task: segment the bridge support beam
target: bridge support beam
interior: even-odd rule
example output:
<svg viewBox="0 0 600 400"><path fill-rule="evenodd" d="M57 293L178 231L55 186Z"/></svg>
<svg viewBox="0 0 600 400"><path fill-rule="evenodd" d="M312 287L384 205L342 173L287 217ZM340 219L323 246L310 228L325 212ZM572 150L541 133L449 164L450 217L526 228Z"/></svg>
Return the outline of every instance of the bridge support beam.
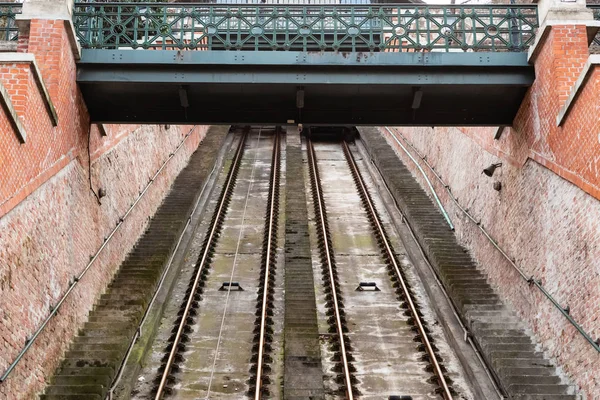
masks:
<svg viewBox="0 0 600 400"><path fill-rule="evenodd" d="M379 124L408 125L510 125L520 103L534 77L525 53L357 53L353 56L337 53L273 52L245 51L243 63L238 60L240 51L200 51L194 52L85 49L78 67L78 82L93 120L97 122L154 123L199 123L274 124L299 123L315 125L356 125ZM182 84L186 86L186 108L182 104L180 93Z"/></svg>

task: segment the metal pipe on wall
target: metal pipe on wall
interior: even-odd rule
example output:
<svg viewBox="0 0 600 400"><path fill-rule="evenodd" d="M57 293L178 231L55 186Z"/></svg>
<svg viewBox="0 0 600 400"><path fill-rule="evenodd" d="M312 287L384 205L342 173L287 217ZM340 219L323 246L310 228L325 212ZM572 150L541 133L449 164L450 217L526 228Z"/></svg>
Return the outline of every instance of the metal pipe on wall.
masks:
<svg viewBox="0 0 600 400"><path fill-rule="evenodd" d="M25 345L14 360L0 378L0 383L4 382L36 340L54 316L55 316L62 305L68 297L98 258L107 245L121 227L134 208L144 196L157 177L164 169L168 163L177 153L180 150L196 128L195 125L185 136L177 147L163 163L144 188L129 208L121 218L115 227L105 239L101 246L91 258L89 262L79 275L74 277L67 290L60 299L58 303L52 308L50 313L31 337L27 339Z"/></svg>
<svg viewBox="0 0 600 400"><path fill-rule="evenodd" d="M456 205L472 222L476 224L479 229L490 242L502 255L523 279L531 286L536 286L552 303L575 328L592 346L599 353L600 349L599 341L593 340L589 334L574 320L570 314L570 309L567 307L562 307L558 302L543 286L539 280L537 280L532 276L528 277L516 264L499 245L484 228L480 221L478 221L464 208L460 204L457 199L452 193L449 185L445 183L441 177L434 169L427 160L399 131L398 134L411 148L432 172L446 190L450 198ZM418 167L420 171L424 174L422 169L413 157L400 142L389 128L385 127L392 137L402 148ZM429 185L432 188L430 181L426 178Z"/></svg>

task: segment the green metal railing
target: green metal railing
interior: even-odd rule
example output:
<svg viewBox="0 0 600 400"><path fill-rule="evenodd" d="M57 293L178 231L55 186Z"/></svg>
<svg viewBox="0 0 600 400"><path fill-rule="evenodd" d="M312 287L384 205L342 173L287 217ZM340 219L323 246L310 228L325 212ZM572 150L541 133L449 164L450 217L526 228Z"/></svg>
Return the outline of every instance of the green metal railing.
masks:
<svg viewBox="0 0 600 400"><path fill-rule="evenodd" d="M536 5L425 5L403 4L231 4L99 3L75 3L74 23L82 48L110 49L251 50L339 51L384 51L389 52L412 51L523 51L533 44L538 23L537 9Z"/></svg>
<svg viewBox="0 0 600 400"><path fill-rule="evenodd" d="M0 41L16 41L18 38L18 29L15 23L15 19L16 15L21 13L22 9L22 4L18 3L0 3Z"/></svg>
<svg viewBox="0 0 600 400"><path fill-rule="evenodd" d="M596 5L588 5L589 8L591 8L594 14L594 19L596 20L600 20L600 4ZM593 40L593 44L596 46L600 46L600 31L595 37Z"/></svg>

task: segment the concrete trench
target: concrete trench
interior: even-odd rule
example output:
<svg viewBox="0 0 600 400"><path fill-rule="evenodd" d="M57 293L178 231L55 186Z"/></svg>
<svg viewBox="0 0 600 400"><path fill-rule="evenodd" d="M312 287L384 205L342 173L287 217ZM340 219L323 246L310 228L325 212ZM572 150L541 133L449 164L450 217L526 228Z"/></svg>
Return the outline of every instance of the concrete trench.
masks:
<svg viewBox="0 0 600 400"><path fill-rule="evenodd" d="M176 383L172 386L174 399L192 399L201 398L236 399L246 396L250 387L249 382L256 303L256 291L259 283L258 274L260 267L266 206L273 141L273 131L261 131L259 140L257 129L251 131L245 145L245 151L233 195L211 266L194 326L180 371L176 375ZM151 358L139 377L131 398L136 399L151 398L155 385L154 381L171 330L173 322L192 271L183 274L178 283L179 293L174 296L162 322L158 339L154 344ZM283 369L281 354L282 318L277 317L283 310L283 281L281 249L278 249L277 262L274 339L271 379L275 382L280 381ZM206 217L197 230L197 236L187 258L194 263L210 219ZM228 290L219 290L223 282L239 282L244 291L231 290L228 298ZM274 384L269 387L275 398L280 398L281 385ZM212 198L210 208L214 209L217 198ZM223 185L224 173L217 184ZM285 149L282 149L282 159L285 160Z"/></svg>
<svg viewBox="0 0 600 400"><path fill-rule="evenodd" d="M452 252L450 241L440 247L445 253L436 253L436 246L447 237L427 226L419 232L419 216L434 205L421 201L404 201L396 182L413 182L403 175L393 178L389 172L401 169L384 139L370 131L361 131L369 134L364 143L381 169L382 177L375 176L372 166L354 144L350 148L422 314L457 399L476 400L481 397L482 373L473 373L473 362L467 368L456 337L449 337L449 316L440 314L439 304L432 304L430 282L422 281L423 274L415 269L415 253L407 250L405 237L399 234L397 210L379 195L381 177L391 187L391 194L414 222L426 256L431 259L451 297L469 323L485 358L517 399L573 400L569 387L561 383L552 370L535 363L544 362L519 322L485 285L485 277L479 276L463 251ZM237 399L247 397L250 388L259 276L274 134L274 129L251 128L238 176L192 330L187 333L187 346L169 387L169 399ZM440 398L423 352L418 350L415 335L399 302L340 144L329 142L314 143L345 311L358 396L361 400L408 395L417 400ZM342 399L330 333L309 178L306 147L296 131L290 128L281 146L281 172L272 342L268 392L263 398L284 399ZM113 286L125 291L131 283L130 293L104 295L87 325L89 331L76 338L74 346L82 346L86 351L72 351L43 399L52 400L64 397L67 383L73 387L69 400L102 398L116 372L126 338L132 336L135 327L130 321L140 316L151 292L143 279L154 278L160 269L154 268L150 275L142 269L151 260L165 261L167 255L157 258L157 252L169 248L151 230L142 254L129 256L130 267L123 270L124 282L117 275ZM160 309L152 313L153 325L134 350L116 397L122 399L151 400L173 325L213 213L236 147L232 145L224 154L221 170L203 207L202 217L189 236L189 243L178 259L172 274L173 285L163 289ZM375 282L380 291L356 291L360 282ZM219 291L223 282L238 282L244 290ZM118 301L120 315L98 311ZM241 138L240 128L229 135L234 145ZM498 326L489 318L500 318L507 326ZM540 383L530 383L528 375L541 377ZM411 186L406 196L419 192ZM141 292L145 297L132 299ZM478 291L468 289L477 284ZM81 393L89 389L94 395Z"/></svg>
<svg viewBox="0 0 600 400"><path fill-rule="evenodd" d="M363 208L340 143L317 143L315 147L327 210L330 231L338 268L350 338L358 382L357 387L361 399L379 399L394 395L410 395L414 399L437 399L436 385L429 383L432 374L426 370L428 363L419 358L424 354L417 350L415 335L407 321L391 283L386 266L372 232L366 213ZM326 398L335 399L340 398L338 387L334 382L336 374L329 342L329 327L324 307L325 297L322 285L317 285L318 312L325 381L328 392ZM442 345L442 357L460 397L464 399L474 399L468 385L462 378L462 371L450 348ZM405 269L413 268L386 212L379 212L397 255ZM445 342L443 333L436 327L437 321L422 295L420 287L417 291L420 303L425 305L421 310L432 327L433 335L441 344ZM360 282L375 282L380 291L355 291ZM315 277L321 277L321 267L317 252L313 249L313 271ZM370 186L371 193L379 210L385 211L379 198ZM316 249L316 234L311 223L311 248ZM411 285L418 288L420 284L414 274L410 274ZM309 219L314 220L313 207L309 203ZM363 170L363 177L370 183L368 176ZM360 167L362 160L357 158Z"/></svg>

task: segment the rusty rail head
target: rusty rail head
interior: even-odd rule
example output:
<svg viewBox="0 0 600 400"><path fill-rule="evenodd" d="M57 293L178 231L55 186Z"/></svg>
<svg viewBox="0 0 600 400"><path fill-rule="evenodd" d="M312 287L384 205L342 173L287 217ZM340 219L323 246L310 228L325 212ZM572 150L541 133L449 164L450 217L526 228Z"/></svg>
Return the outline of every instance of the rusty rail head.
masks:
<svg viewBox="0 0 600 400"><path fill-rule="evenodd" d="M434 350L428 337L406 282L401 272L395 256L384 230L376 210L370 197L369 193L351 152L345 140L342 144L345 155L358 188L362 195L362 199L366 209L375 228L378 232L381 238L381 243L389 261L394 270L407 302L411 315L414 320L432 365L443 395L444 399L448 400L452 400L453 397Z"/></svg>
<svg viewBox="0 0 600 400"><path fill-rule="evenodd" d="M331 288L333 307L336 323L336 329L340 346L341 359L344 376L344 385L346 393L346 398L350 400L354 399L350 369L340 313L340 308L336 290L336 282L334 276L334 266L331 254L331 250L327 237L327 225L325 219L325 205L320 186L320 179L312 142L309 137L307 144L310 171L314 183L313 188L317 201L315 206L318 211L316 217L323 236L324 253L328 271Z"/></svg>
<svg viewBox="0 0 600 400"><path fill-rule="evenodd" d="M197 263L198 267L189 296L186 302L183 315L180 323L171 349L155 396L155 400L160 400L162 397L176 356L183 332L187 323L187 319L194 300L195 294L203 273L209 262L212 245L211 245L218 235L220 216L226 212L228 195L233 189L235 183L236 171L239 166L242 157L244 146L248 132L247 128L244 132L239 144L231 167L217 208L214 215L217 216L213 220L200 261Z"/></svg>
<svg viewBox="0 0 600 400"><path fill-rule="evenodd" d="M268 210L269 215L266 224L267 235L264 250L266 254L264 267L265 269L265 275L263 289L260 329L260 335L258 351L256 385L254 395L254 400L259 400L262 398L264 357L265 341L267 326L268 299L270 274L273 261L271 256L273 256L272 247L276 245L276 238L277 210L276 204L278 200L279 173L280 163L280 135L278 129L275 134L275 142L273 150L272 165Z"/></svg>

